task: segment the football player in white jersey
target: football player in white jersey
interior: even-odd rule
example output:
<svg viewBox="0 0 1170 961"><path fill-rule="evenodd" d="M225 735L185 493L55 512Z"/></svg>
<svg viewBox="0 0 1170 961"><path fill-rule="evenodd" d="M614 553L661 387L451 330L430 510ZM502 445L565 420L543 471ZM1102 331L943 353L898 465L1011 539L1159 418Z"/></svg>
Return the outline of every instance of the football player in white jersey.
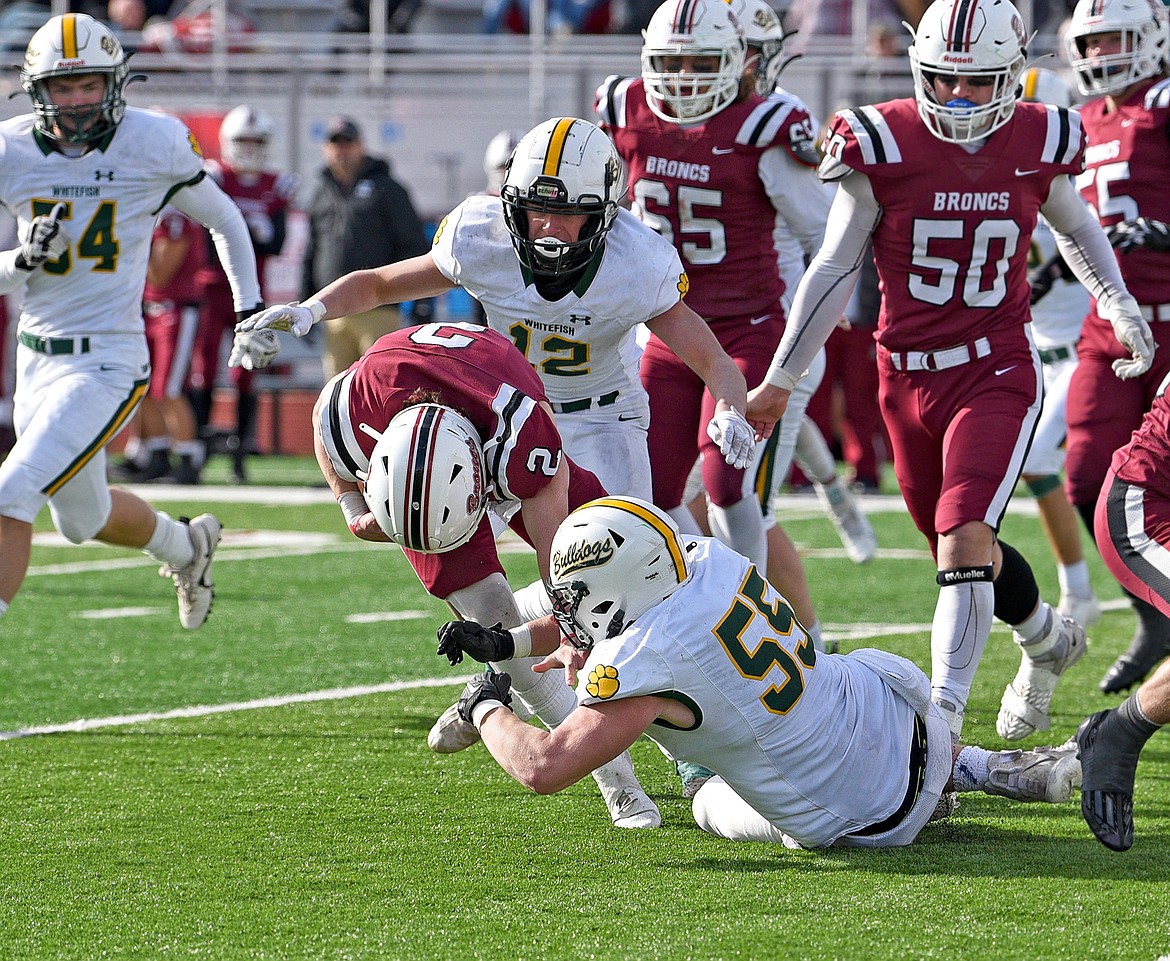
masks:
<svg viewBox="0 0 1170 961"><path fill-rule="evenodd" d="M159 572L174 579L182 627L196 629L205 621L212 601L211 563L221 526L212 514L177 522L133 494L107 485L105 447L128 422L146 391L150 374L141 303L153 227L158 213L168 201L210 228L232 281L236 307L242 316L259 307L260 293L247 226L234 204L203 173L203 159L193 137L178 119L126 106L127 57L110 29L87 15L67 14L51 18L29 41L20 82L33 101L33 112L0 123L0 201L18 217L20 246L0 253L0 294L23 288L15 410L16 444L0 469L0 615L7 611L28 569L34 518L47 501L57 529L73 543L94 539L120 546L140 548L163 563Z"/></svg>
<svg viewBox="0 0 1170 961"><path fill-rule="evenodd" d="M1067 495L1060 476L1064 468L1067 427L1066 409L1069 385L1078 362L1076 346L1090 303L1088 291L1077 281L1057 251L1055 238L1046 220L1041 216L1034 231L1029 256L1029 278L1032 283L1031 331L1042 363L1044 383L1043 405L1021 475L1037 502L1043 528L1056 560L1061 593L1057 611L1087 628L1100 618L1100 605L1091 585L1081 537L1081 522ZM1072 107L1072 89L1055 71L1033 66L1022 75L1022 100Z"/></svg>
<svg viewBox="0 0 1170 961"><path fill-rule="evenodd" d="M952 744L948 722L930 701L930 682L923 672L905 658L873 649L819 656L788 605L748 560L715 539L682 537L670 516L645 501L609 496L586 504L569 514L552 540L550 587L557 615L512 633L458 620L441 628L439 653L457 664L465 655L497 664L515 648L526 654L549 654L543 668L579 668L578 707L551 734L523 723L509 709L510 681L508 673L482 674L467 683L458 711L479 729L487 748L510 775L540 794L560 791L646 734L672 757L694 761L717 772L692 799L695 819L704 830L731 839L773 841L793 847L906 845L930 819L942 790L977 791L1024 800L1058 802L1068 800L1081 781L1075 746L995 752ZM568 643L560 647L556 620Z"/></svg>

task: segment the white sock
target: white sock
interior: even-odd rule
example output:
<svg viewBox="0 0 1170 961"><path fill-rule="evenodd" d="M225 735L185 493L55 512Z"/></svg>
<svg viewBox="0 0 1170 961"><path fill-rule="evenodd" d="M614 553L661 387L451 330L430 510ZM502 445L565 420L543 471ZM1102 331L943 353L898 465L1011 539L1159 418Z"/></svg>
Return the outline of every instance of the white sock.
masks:
<svg viewBox="0 0 1170 961"><path fill-rule="evenodd" d="M144 547L143 551L158 560L176 568L183 568L194 559L195 549L192 542L188 525L176 521L163 511L156 511L156 527L150 539Z"/></svg>
<svg viewBox="0 0 1170 961"><path fill-rule="evenodd" d="M1030 653L1035 654L1043 653L1050 649L1055 638L1048 639L1048 643L1043 643L1052 626L1052 619L1055 615L1050 606L1042 599L1035 611L1024 621L1019 624L1012 626L1017 637L1017 642L1029 649Z"/></svg>
<svg viewBox="0 0 1170 961"><path fill-rule="evenodd" d="M767 560L766 531L760 506L754 497L746 497L726 507L719 507L713 504L708 505L708 517L713 534L726 544L747 558L761 570L765 570Z"/></svg>
<svg viewBox="0 0 1170 961"><path fill-rule="evenodd" d="M565 682L563 671L555 670L539 674L531 670L532 665L540 662L544 657L512 658L506 662L492 665L493 669L508 673L512 680L512 691L550 730L559 725L577 705L576 695Z"/></svg>
<svg viewBox="0 0 1170 961"><path fill-rule="evenodd" d="M2 600L0 600L0 617L4 616L9 608L9 603Z"/></svg>
<svg viewBox="0 0 1170 961"><path fill-rule="evenodd" d="M1057 570L1061 593L1077 597L1089 597L1093 594L1090 582L1087 561L1083 560L1069 565L1059 564Z"/></svg>
<svg viewBox="0 0 1170 961"><path fill-rule="evenodd" d="M954 790L959 793L966 793L984 790L989 778L989 758L992 752L982 748L973 746L965 746L960 752L954 763L953 774Z"/></svg>
<svg viewBox="0 0 1170 961"><path fill-rule="evenodd" d="M836 476L836 463L822 433L813 421L806 416L801 422L796 443L794 460L808 479L814 483L829 484Z"/></svg>
<svg viewBox="0 0 1170 961"><path fill-rule="evenodd" d="M994 607L994 585L988 581L951 584L940 587L931 633L932 669L932 698L953 703L960 715L964 712L973 680L991 630Z"/></svg>

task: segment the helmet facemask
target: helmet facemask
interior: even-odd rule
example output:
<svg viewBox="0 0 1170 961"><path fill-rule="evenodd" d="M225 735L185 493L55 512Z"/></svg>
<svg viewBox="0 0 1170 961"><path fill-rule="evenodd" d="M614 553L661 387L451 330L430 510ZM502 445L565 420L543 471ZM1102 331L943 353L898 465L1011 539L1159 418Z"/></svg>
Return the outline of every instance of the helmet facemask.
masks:
<svg viewBox="0 0 1170 961"><path fill-rule="evenodd" d="M620 201L625 192L623 168L610 139L596 125L574 118L554 118L538 125L521 138L507 163L500 195L506 224L520 263L537 277L569 277L585 268L597 253L617 217ZM585 217L575 239L566 241L553 237L532 237L528 214L543 216L551 214Z"/></svg>
<svg viewBox="0 0 1170 961"><path fill-rule="evenodd" d="M1170 52L1170 16L1158 0L1107 0L1103 3L1084 0L1075 9L1065 40L1070 63L1077 77L1078 87L1083 96L1097 96L1117 94L1145 78L1156 76L1165 70ZM1091 37L1105 34L1118 34L1120 42L1116 52L1088 57L1086 53Z"/></svg>
<svg viewBox="0 0 1170 961"><path fill-rule="evenodd" d="M21 85L32 99L37 129L46 136L61 143L76 145L90 144L109 134L123 118L126 106L123 94L128 75L128 57L108 27L85 14L67 14L50 18L33 36L29 42L20 76ZM55 78L101 76L105 91L99 102L82 105L58 105L49 91L49 81Z"/></svg>
<svg viewBox="0 0 1170 961"><path fill-rule="evenodd" d="M1020 13L1006 0L936 0L923 15L908 51L911 64L919 115L930 131L941 140L954 143L969 143L981 140L1005 125L1012 117L1019 94L1019 80L1026 63L1026 38ZM957 78L966 78L972 87L991 88L986 104L958 98L940 99L933 81L941 76L952 86Z"/></svg>

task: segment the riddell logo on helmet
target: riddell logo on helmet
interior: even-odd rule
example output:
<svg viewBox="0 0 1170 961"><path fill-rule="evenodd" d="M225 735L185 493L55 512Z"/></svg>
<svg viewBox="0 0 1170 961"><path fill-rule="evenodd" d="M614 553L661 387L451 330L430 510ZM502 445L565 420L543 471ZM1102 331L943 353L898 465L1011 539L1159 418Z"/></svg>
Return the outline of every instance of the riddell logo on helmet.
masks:
<svg viewBox="0 0 1170 961"><path fill-rule="evenodd" d="M562 552L554 552L552 556L552 572L555 579L560 580L575 572L604 565L612 559L614 551L611 539L607 537L604 541L578 541L571 544Z"/></svg>
<svg viewBox="0 0 1170 961"><path fill-rule="evenodd" d="M971 64L975 62L975 58L971 56L956 56L949 53L945 53L940 62L944 64Z"/></svg>
<svg viewBox="0 0 1170 961"><path fill-rule="evenodd" d="M75 58L73 59L56 61L54 65L54 69L70 69L74 68L85 67L88 63L83 59Z"/></svg>

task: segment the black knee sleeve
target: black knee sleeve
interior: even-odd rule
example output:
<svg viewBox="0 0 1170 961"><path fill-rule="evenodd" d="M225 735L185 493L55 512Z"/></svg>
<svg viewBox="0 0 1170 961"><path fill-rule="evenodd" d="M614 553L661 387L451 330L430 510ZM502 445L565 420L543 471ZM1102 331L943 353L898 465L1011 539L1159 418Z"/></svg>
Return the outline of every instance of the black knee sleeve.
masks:
<svg viewBox="0 0 1170 961"><path fill-rule="evenodd" d="M1031 567L1021 554L1005 542L999 541L1003 557L1000 573L994 582L995 596L994 616L1009 625L1020 624L1032 614L1040 600L1040 595Z"/></svg>

